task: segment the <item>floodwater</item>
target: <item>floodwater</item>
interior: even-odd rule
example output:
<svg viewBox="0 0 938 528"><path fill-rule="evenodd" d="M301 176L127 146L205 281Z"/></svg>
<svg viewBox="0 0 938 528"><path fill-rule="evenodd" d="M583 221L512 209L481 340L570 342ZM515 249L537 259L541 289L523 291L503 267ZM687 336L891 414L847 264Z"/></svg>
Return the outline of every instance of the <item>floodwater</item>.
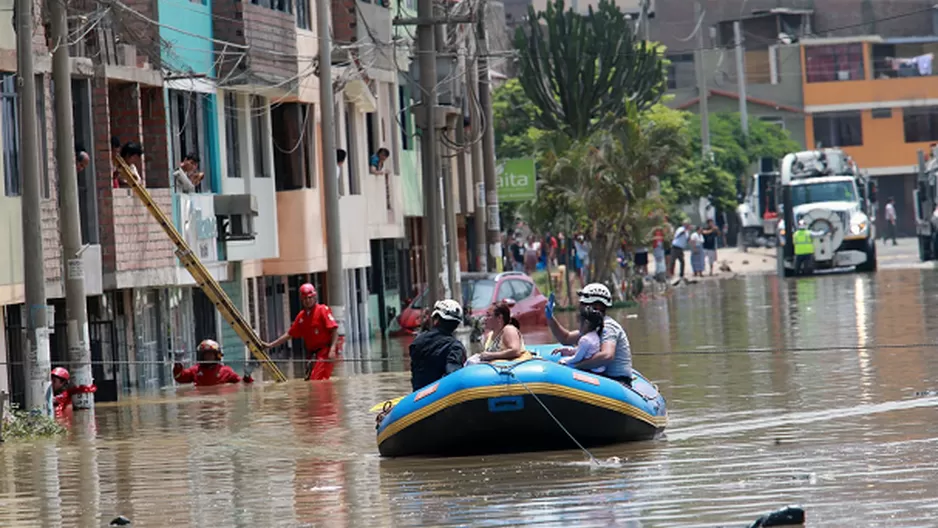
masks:
<svg viewBox="0 0 938 528"><path fill-rule="evenodd" d="M67 440L0 446L0 526L103 526L119 514L142 526L285 527L298 526L632 526L636 527L745 526L763 513L793 503L805 505L809 526L935 526L938 513L938 397L920 394L938 388L938 318L938 279L932 270L891 270L872 275L832 275L795 281L760 275L692 285L620 315L632 339L636 367L656 382L668 400L670 415L667 439L598 449L592 453L606 464L593 468L581 451L452 459L381 459L376 453L373 416L367 410L376 402L408 392L403 342L379 343L353 356L375 359L344 364L341 379L320 383L293 382L211 390L182 389L98 407L95 435L72 434ZM525 333L529 342L545 339L545 334Z"/></svg>

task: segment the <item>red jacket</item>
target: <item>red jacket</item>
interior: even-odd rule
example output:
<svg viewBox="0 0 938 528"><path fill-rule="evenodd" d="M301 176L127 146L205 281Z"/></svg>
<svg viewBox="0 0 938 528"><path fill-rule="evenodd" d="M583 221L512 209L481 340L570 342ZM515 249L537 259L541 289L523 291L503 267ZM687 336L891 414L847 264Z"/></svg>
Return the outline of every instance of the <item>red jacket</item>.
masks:
<svg viewBox="0 0 938 528"><path fill-rule="evenodd" d="M197 386L211 386L230 383L238 383L242 382L249 383L253 383L253 379L250 375L243 378L234 372L229 366L215 363L205 364L198 364L188 368L184 369L181 364L174 364L173 373L175 380L179 383L193 383Z"/></svg>

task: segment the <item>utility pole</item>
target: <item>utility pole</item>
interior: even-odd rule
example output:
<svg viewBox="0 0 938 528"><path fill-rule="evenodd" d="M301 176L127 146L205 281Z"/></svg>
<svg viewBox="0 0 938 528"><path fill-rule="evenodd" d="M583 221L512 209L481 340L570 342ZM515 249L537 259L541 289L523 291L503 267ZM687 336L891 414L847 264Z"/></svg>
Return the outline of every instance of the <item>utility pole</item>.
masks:
<svg viewBox="0 0 938 528"><path fill-rule="evenodd" d="M735 52L737 76L739 105L740 109L741 125L744 134L748 137L749 128L748 115L745 61L741 31L741 21L734 21L733 25L735 41Z"/></svg>
<svg viewBox="0 0 938 528"><path fill-rule="evenodd" d="M419 77L421 98L420 111L421 124L422 170L424 209L424 226L427 261L428 298L424 306L432 306L440 299L442 282L442 233L440 199L440 175L439 148L435 118L437 103L437 88L436 47L434 25L434 0L418 0L418 18L420 22L417 27Z"/></svg>
<svg viewBox="0 0 938 528"><path fill-rule="evenodd" d="M480 126L483 122L477 97L479 85L478 65L474 59L471 66L467 70L467 81L469 101L470 121L472 135L471 160L473 187L473 193L475 200L474 219L474 228L476 247L476 271L488 272L488 262L486 238L486 203L485 184L483 175L482 146L480 139Z"/></svg>
<svg viewBox="0 0 938 528"><path fill-rule="evenodd" d="M461 155L456 149L448 148L448 154L445 160L442 175L442 199L445 230L447 282L450 292L448 297L462 304L459 270L458 244L456 218L456 209L454 195L454 174L452 157ZM461 127L462 123L456 123L456 116L447 116L447 122Z"/></svg>
<svg viewBox="0 0 938 528"><path fill-rule="evenodd" d="M83 261L76 161L74 149L75 142L74 129L66 5L63 0L47 0L46 5L51 24L51 41L54 45L53 62L54 107L56 124L55 131L55 148L58 176L58 187L60 202L59 225L64 255L68 356L73 384L79 387L89 387L93 385ZM94 395L90 392L79 392L72 395L72 407L77 410L94 410Z"/></svg>
<svg viewBox="0 0 938 528"><path fill-rule="evenodd" d="M319 84L322 133L322 146L324 154L323 190L325 194L325 210L327 233L327 282L328 304L338 325L337 331L339 336L345 336L345 286L341 244L341 234L336 155L335 120L335 108L331 69L331 42L330 31L331 27L330 0L317 0L316 4L319 48Z"/></svg>
<svg viewBox="0 0 938 528"><path fill-rule="evenodd" d="M28 0L15 0L15 10L17 41L17 79L21 141L20 155L22 180L21 212L23 229L26 335L24 341L25 372L28 382L25 397L26 405L29 410L37 410L48 416L52 415L50 363L41 222L40 191L40 174L36 92L36 85L32 46L33 24L32 2Z"/></svg>
<svg viewBox="0 0 938 528"><path fill-rule="evenodd" d="M497 191L493 119L488 58L488 48L486 40L485 17L487 3L482 2L477 23L477 33L478 73L479 77L478 92L484 126L484 132L482 142L482 150L486 199L486 210L488 223L486 237L489 253L489 270L503 272L502 259L501 228L500 223Z"/></svg>
<svg viewBox="0 0 938 528"><path fill-rule="evenodd" d="M697 26L697 48L695 51L695 65L699 96L699 109L701 124L702 154L705 159L709 159L709 154L711 150L710 141L708 99L709 95L703 62L704 60L704 41L702 19L703 15L703 11L699 0L695 1L695 19L699 22Z"/></svg>

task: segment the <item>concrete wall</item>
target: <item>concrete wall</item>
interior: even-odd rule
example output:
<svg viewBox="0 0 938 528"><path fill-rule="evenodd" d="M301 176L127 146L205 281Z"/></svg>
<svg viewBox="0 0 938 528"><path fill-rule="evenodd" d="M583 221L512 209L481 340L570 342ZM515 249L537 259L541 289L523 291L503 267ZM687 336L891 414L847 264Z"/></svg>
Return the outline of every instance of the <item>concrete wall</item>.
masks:
<svg viewBox="0 0 938 528"><path fill-rule="evenodd" d="M206 0L205 3L188 0L158 0L158 8L160 21L182 31L177 31L164 26L159 28L160 37L173 46L162 48L162 59L167 68L186 71L191 69L194 73L206 75L210 78L214 77L214 45L210 40L213 36L213 24L211 0ZM199 35L201 38L192 35Z"/></svg>
<svg viewBox="0 0 938 528"><path fill-rule="evenodd" d="M298 59L298 72L301 76L298 88L298 100L319 105L319 79L317 75L313 75L314 58L318 57L319 49L317 27L318 22L315 0L295 0L307 3L310 15L311 29L307 30L299 28L296 29L296 44ZM308 75L303 75L303 72L308 72Z"/></svg>
<svg viewBox="0 0 938 528"><path fill-rule="evenodd" d="M253 131L253 120L249 119L252 112L248 95L237 93L237 103L239 112L239 147L238 158L241 169L241 178L230 178L231 171L228 166L228 146L225 139L225 92L219 91L217 109L217 128L219 132L219 156L221 171L221 194L253 194L257 199L258 213L253 220L256 237L250 241L233 241L227 243L228 260L237 261L277 257L279 249L278 237L277 202L274 178L258 178L254 171L254 144L251 134L260 133L267 139L265 148L269 154L273 152L272 136L264 131ZM274 174L272 154L265 157L268 174ZM269 112L267 129L270 129Z"/></svg>

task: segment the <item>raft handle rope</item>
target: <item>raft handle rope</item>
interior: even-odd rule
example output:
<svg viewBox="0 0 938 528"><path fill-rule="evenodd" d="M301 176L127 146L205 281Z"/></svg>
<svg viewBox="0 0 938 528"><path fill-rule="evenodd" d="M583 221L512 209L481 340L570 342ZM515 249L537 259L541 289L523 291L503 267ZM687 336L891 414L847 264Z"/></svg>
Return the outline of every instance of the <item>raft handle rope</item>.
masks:
<svg viewBox="0 0 938 528"><path fill-rule="evenodd" d="M513 372L514 368L530 361L534 361L541 360L541 358L532 358L507 367L498 367L489 363L483 363L494 369L498 374L510 376L512 378L524 387L540 405L560 428L575 444L578 448L586 454L591 464L598 466L602 465L587 448L583 446L552 412L536 393L531 390L526 383L519 379Z"/></svg>

